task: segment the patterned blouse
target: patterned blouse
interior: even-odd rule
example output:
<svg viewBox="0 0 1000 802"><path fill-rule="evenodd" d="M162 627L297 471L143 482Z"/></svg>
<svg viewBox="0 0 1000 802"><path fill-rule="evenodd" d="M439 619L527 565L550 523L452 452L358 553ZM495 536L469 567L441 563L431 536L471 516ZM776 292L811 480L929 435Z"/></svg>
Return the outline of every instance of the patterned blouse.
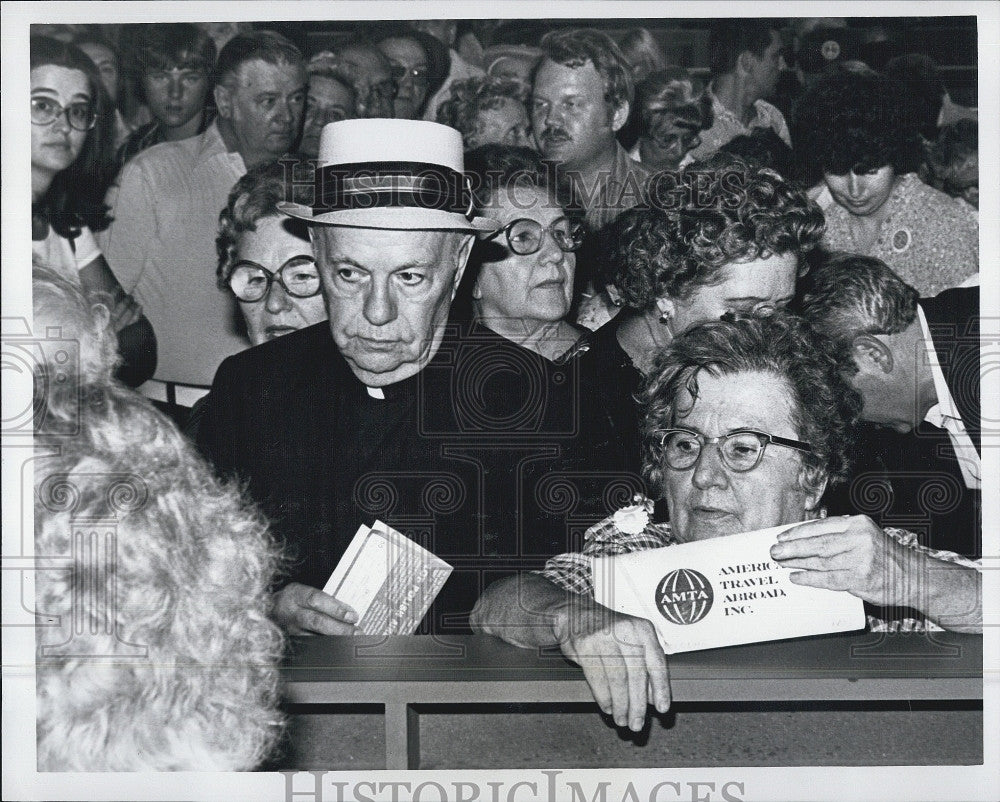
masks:
<svg viewBox="0 0 1000 802"><path fill-rule="evenodd" d="M902 176L886 202L890 205L890 211L881 228L876 244L866 252L860 251L854 243L849 226L850 213L835 202L828 189L824 187L816 199L826 216L827 228L822 243L829 249L853 252L881 259L905 281L917 289L921 297L930 297L959 284L979 270L978 212L963 200L954 198L923 183L914 172Z"/></svg>
<svg viewBox="0 0 1000 802"><path fill-rule="evenodd" d="M591 527L585 534L584 551L560 554L548 560L544 569L537 573L562 588L583 595L593 595L592 562L593 557L618 555L679 544L669 523L655 523L648 517L653 507L651 499L636 497L636 504L622 509ZM887 620L871 613L873 609L866 604L868 629L873 632L901 632L942 630L939 626L923 618L897 616ZM930 549L918 543L916 534L902 529L887 527L882 530L902 545L919 551L933 558L978 569L979 565L952 552ZM645 526L637 533L625 532L619 527L625 519L646 521ZM641 510L646 510L646 516L642 517ZM632 530L639 527L627 526Z"/></svg>

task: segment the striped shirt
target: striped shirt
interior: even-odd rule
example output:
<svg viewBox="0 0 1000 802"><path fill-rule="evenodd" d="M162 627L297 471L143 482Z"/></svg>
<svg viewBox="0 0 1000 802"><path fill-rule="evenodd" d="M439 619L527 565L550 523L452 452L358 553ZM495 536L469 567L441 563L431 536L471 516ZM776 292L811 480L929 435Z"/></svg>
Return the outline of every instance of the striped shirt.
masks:
<svg viewBox="0 0 1000 802"><path fill-rule="evenodd" d="M560 554L548 560L544 569L537 573L562 588L578 594L593 596L592 558L625 554L674 545L681 542L674 536L670 523L656 523L650 520L640 532L630 534L621 530L614 519L621 511L596 524L585 533L583 552ZM869 630L875 632L900 632L940 630L939 626L925 619L903 615L886 619L866 610ZM933 558L978 569L979 565L952 552L927 548L919 544L916 534L902 529L888 527L882 530L903 546L916 550ZM653 506L650 500L641 498L636 501L650 512Z"/></svg>

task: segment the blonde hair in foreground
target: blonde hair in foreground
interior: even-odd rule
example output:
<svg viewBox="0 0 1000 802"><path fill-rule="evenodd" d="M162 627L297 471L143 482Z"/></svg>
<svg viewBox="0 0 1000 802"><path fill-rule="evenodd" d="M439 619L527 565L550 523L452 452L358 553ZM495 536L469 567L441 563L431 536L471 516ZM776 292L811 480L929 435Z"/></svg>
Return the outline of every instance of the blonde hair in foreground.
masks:
<svg viewBox="0 0 1000 802"><path fill-rule="evenodd" d="M223 486L170 421L137 394L113 382L69 383L50 390L46 420L56 425L46 431L74 431L65 425L75 417L77 434L66 436L36 432L35 493L35 555L49 559L37 575L37 768L50 771L249 770L266 758L280 733L277 663L284 643L280 631L269 619L269 583L276 566L276 553L265 524L232 487Z"/></svg>

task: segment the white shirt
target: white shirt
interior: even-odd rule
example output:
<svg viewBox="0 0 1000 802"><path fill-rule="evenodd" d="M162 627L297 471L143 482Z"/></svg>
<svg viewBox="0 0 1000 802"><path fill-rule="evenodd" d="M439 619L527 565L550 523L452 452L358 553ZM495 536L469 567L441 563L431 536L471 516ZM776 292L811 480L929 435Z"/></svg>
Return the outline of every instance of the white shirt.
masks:
<svg viewBox="0 0 1000 802"><path fill-rule="evenodd" d="M59 235L50 224L48 235L44 240L32 241L32 252L33 262L52 270L79 287L80 281L78 271L101 256L101 252L89 228L83 227L71 246L70 240Z"/></svg>
<svg viewBox="0 0 1000 802"><path fill-rule="evenodd" d="M917 312L938 402L929 409L924 419L928 423L948 431L949 438L954 448L965 484L970 489L981 490L981 460L951 395L938 359L923 310L918 305Z"/></svg>
<svg viewBox="0 0 1000 802"><path fill-rule="evenodd" d="M235 182L247 171L240 153L228 151L214 122L201 135L149 147L126 162L107 198L113 223L97 236L107 261L126 292L136 296L154 330L159 348L155 380L209 387L217 368L225 358L247 348L249 344L236 327L238 311L231 295L216 284L217 253L215 244L220 213Z"/></svg>

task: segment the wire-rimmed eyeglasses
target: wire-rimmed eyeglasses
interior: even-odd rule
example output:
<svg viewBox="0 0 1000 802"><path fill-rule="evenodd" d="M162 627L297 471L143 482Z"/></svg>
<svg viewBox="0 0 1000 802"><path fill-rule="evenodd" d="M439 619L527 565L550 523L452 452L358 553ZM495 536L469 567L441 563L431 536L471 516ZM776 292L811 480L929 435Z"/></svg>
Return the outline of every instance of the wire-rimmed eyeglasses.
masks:
<svg viewBox="0 0 1000 802"><path fill-rule="evenodd" d="M31 97L30 118L32 124L41 126L51 124L61 116L65 116L68 125L75 130L84 131L90 130L96 125L97 115L95 107L90 101L81 101L72 103L64 107L55 100L45 97Z"/></svg>
<svg viewBox="0 0 1000 802"><path fill-rule="evenodd" d="M303 298L315 296L320 290L320 279L315 261L311 256L299 255L287 260L275 273L252 261L244 260L235 265L229 278L228 283L233 293L240 301L252 303L263 299L270 289L275 278L290 296Z"/></svg>
<svg viewBox="0 0 1000 802"><path fill-rule="evenodd" d="M660 433L663 457L668 467L674 470L686 470L695 464L706 444L717 444L723 463L734 472L747 472L757 467L767 446L771 444L809 453L813 451L812 446L805 442L776 436L750 429L735 430L720 436L710 438L691 430L680 428L671 428Z"/></svg>
<svg viewBox="0 0 1000 802"><path fill-rule="evenodd" d="M565 252L572 252L578 250L584 239L584 228L582 224L572 222L564 216L556 219L547 227L533 219L521 218L510 222L490 238L505 234L508 246L512 252L518 255L532 255L541 249L546 232L551 236L558 247Z"/></svg>

